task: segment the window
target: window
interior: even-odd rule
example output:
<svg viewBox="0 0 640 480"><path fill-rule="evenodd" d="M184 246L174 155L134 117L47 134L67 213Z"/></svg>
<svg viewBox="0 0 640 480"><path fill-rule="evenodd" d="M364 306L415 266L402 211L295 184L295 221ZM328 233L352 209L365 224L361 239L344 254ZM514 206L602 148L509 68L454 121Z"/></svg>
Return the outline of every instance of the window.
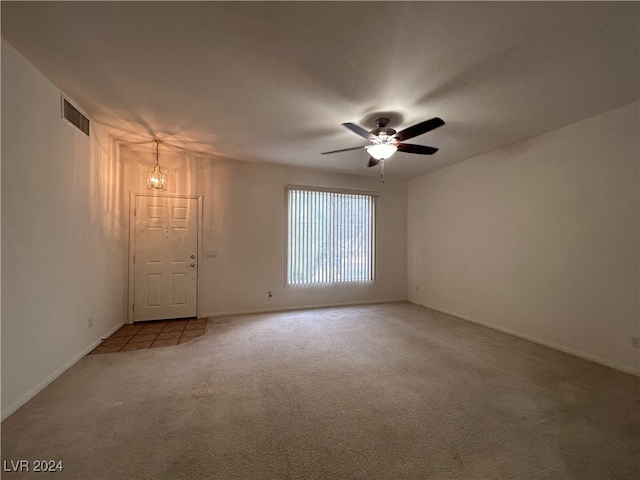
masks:
<svg viewBox="0 0 640 480"><path fill-rule="evenodd" d="M376 195L371 193L289 186L287 190L288 214L288 228L287 281L288 285L305 284L318 284L340 282L366 282L374 280L375 224L375 205Z"/></svg>

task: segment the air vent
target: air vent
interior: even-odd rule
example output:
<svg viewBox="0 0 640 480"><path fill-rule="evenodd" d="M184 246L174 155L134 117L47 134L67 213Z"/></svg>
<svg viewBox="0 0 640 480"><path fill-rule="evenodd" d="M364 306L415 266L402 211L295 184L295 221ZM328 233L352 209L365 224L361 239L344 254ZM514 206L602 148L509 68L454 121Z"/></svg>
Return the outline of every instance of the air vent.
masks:
<svg viewBox="0 0 640 480"><path fill-rule="evenodd" d="M87 135L89 135L89 119L87 118L65 99L63 99L63 117Z"/></svg>

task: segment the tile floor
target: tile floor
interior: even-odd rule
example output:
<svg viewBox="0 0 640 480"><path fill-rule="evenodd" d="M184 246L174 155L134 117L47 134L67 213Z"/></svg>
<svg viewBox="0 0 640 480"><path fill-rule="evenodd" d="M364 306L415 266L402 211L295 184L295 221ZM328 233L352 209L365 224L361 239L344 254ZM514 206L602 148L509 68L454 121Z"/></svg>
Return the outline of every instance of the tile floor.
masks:
<svg viewBox="0 0 640 480"><path fill-rule="evenodd" d="M187 342L204 334L206 329L207 318L154 321L125 325L94 349L89 355L118 352L177 345Z"/></svg>

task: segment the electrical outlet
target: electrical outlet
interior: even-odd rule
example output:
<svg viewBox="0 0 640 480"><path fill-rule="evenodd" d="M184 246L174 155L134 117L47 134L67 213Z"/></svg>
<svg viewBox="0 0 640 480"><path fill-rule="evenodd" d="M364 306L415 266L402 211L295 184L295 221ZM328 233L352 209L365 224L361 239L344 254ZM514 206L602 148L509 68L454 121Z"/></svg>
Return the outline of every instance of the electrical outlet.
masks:
<svg viewBox="0 0 640 480"><path fill-rule="evenodd" d="M640 349L640 337L632 337L632 346L637 349Z"/></svg>
<svg viewBox="0 0 640 480"><path fill-rule="evenodd" d="M271 296L273 296L271 291L268 292L268 297L271 298L273 297Z"/></svg>
<svg viewBox="0 0 640 480"><path fill-rule="evenodd" d="M89 317L88 320L88 327L92 327L93 325L93 317Z"/></svg>
<svg viewBox="0 0 640 480"><path fill-rule="evenodd" d="M417 284L415 287L415 291L418 292L419 291L419 287Z"/></svg>

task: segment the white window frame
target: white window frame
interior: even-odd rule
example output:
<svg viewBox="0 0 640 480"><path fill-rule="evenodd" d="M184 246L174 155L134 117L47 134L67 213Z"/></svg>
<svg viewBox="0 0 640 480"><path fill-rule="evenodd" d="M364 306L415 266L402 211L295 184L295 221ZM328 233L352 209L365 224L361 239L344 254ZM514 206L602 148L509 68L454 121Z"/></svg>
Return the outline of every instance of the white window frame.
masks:
<svg viewBox="0 0 640 480"><path fill-rule="evenodd" d="M327 285L339 283L371 283L375 281L376 266L377 200L380 193L376 192L295 185L287 185L285 194L286 230L285 235L286 241L285 262L285 286L292 286ZM308 192L307 201L314 202L315 207L329 206L330 196L319 195L314 197L313 194L334 194L339 198L347 199L350 195L352 199L359 198L363 201L362 206L369 209L368 215L358 218L362 222L368 217L369 227L360 247L367 259L363 272L357 261L353 262L354 252L350 255L351 261L346 264L342 263L337 269L323 269L315 270L316 274L313 279L308 277L300 280L293 278L296 262L292 255L292 248L303 248L311 256L315 253L312 246L301 246L304 241L304 232L292 228L292 223L294 213L291 208L292 192L300 198ZM344 226L339 230L335 230L335 218L327 219L323 230L330 249L344 244L339 241L344 239L345 235L354 235L355 229L345 233ZM345 258L341 255L340 260L344 262ZM339 216L336 211L332 215ZM323 228L316 224L315 228ZM327 248L326 242L323 247Z"/></svg>

